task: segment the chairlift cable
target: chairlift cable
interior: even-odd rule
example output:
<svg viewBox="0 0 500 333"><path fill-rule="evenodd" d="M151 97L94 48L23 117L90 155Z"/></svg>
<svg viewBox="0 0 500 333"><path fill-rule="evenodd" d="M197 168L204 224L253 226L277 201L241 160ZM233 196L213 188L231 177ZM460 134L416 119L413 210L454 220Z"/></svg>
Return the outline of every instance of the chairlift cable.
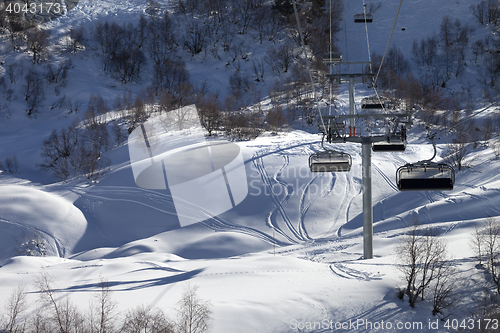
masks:
<svg viewBox="0 0 500 333"><path fill-rule="evenodd" d="M332 62L333 58L333 53L332 55L333 49L333 45L332 38L333 40L332 27L332 0L330 0L329 3L329 12L330 10L329 17L329 47L329 52L330 62ZM332 115L332 110L333 90L333 82L330 82L329 102L330 102L328 115ZM331 71L331 66L328 66L329 70L329 74L333 74Z"/></svg>
<svg viewBox="0 0 500 333"><path fill-rule="evenodd" d="M384 111L386 110L385 105L386 104L382 103L381 98L376 88L376 83L378 79L387 52L390 44L397 19L398 18L402 3L403 0L400 0L399 6L396 15L387 44L376 76L374 80L373 81L372 86L378 101L383 107ZM372 71L371 55L370 52L368 37L368 32L366 27L367 42L368 44L368 49L370 65L370 70ZM365 13L364 15L366 16L366 11L365 0L363 0L364 9ZM366 23L365 21L365 25L367 25Z"/></svg>
<svg viewBox="0 0 500 333"><path fill-rule="evenodd" d="M378 78L388 50L390 43L395 27L399 14L403 0L400 0L400 1L396 15L391 31L385 50L384 54L381 61L377 74L373 82L374 87L375 86Z"/></svg>
<svg viewBox="0 0 500 333"><path fill-rule="evenodd" d="M365 22L365 27L367 44L368 52L368 56L370 69L370 73L373 73L372 63L371 56L369 39L368 30L368 23L366 17L367 17L365 0L363 0L363 7Z"/></svg>
<svg viewBox="0 0 500 333"><path fill-rule="evenodd" d="M448 128L442 129L435 131L432 135L428 133L428 138L432 141L435 136L439 133L444 133L448 132L448 133L453 129L465 122L470 120L475 117L484 112L492 107L500 105L500 101L498 101L492 103L488 106L485 107L481 110L463 119L453 126Z"/></svg>
<svg viewBox="0 0 500 333"><path fill-rule="evenodd" d="M306 63L307 68L308 70L311 83L311 86L315 102L316 102L316 107L318 111L323 128L326 128L323 118L323 117L319 108L319 101L317 100L317 96L316 92L314 79L312 73L311 65L308 57L301 25L296 3L296 0L292 0L293 7L295 16L297 23L297 27L299 31L299 34L302 48Z"/></svg>
<svg viewBox="0 0 500 333"><path fill-rule="evenodd" d="M498 102L494 102L488 106L477 112L463 119L453 126L449 128L448 127L448 132L460 125L464 122L469 120L477 116L478 115L494 106L497 106L500 102L500 101L496 101Z"/></svg>

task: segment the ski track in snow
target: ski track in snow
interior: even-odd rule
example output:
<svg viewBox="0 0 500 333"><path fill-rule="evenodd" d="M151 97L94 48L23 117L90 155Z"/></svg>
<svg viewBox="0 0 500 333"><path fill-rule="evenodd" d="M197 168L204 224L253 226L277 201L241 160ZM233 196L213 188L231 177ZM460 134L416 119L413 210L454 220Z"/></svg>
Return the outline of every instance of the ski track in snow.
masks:
<svg viewBox="0 0 500 333"><path fill-rule="evenodd" d="M66 252L67 249L61 244L61 240L51 234L32 226L28 226L23 224L11 221L0 217L0 223L10 224L20 228L21 229L30 231L31 233L38 232L45 236L41 238L51 239L53 240L55 247L56 252L57 250L57 255L62 258L65 256Z"/></svg>
<svg viewBox="0 0 500 333"><path fill-rule="evenodd" d="M86 198L97 199L104 201L121 201L134 203L159 212L163 213L167 215L176 216L175 209L170 195L165 194L150 190L138 188L119 186L102 186L93 188L91 192L97 194L90 194L78 188L72 191L78 194L82 197ZM191 206L191 209L207 216L208 220L200 223L210 229L217 232L221 232L226 231L239 233L255 237L267 243L282 246L289 244L277 241L265 233L253 228L233 224L225 220L218 216L213 217L207 212L203 212L201 207L184 202L185 205ZM167 208L161 209L137 200L138 197L161 205ZM122 198L111 198L109 195L117 196L115 195L129 196L135 198L135 200Z"/></svg>
<svg viewBox="0 0 500 333"><path fill-rule="evenodd" d="M366 281L377 280L381 280L384 274L379 273L374 273L366 272L348 267L344 264L336 263L329 265L330 270L336 275L342 278L349 279L353 279Z"/></svg>
<svg viewBox="0 0 500 333"><path fill-rule="evenodd" d="M308 192L311 185L314 181L316 181L319 176L316 174L306 185L300 196L299 203L299 230L303 238L310 239L311 239L307 233L305 223L305 218L306 214L313 203L313 201L309 202L308 204L304 206L304 204L306 197L306 193Z"/></svg>
<svg viewBox="0 0 500 333"><path fill-rule="evenodd" d="M336 215L334 219L334 223L336 223L341 217L342 211L346 210L345 211L345 222L348 222L348 213L349 207L354 197L351 193L353 188L352 183L352 177L348 176L349 175L344 175L345 183L345 193L342 199L342 201L340 205ZM340 230L341 228L339 227L336 232L337 236L340 237ZM336 178L338 179L339 178L336 174Z"/></svg>
<svg viewBox="0 0 500 333"><path fill-rule="evenodd" d="M274 193L272 183L272 178L268 174L265 168L263 157L264 156L254 155L252 159L254 165L258 171L262 181L265 186L267 187L269 195L274 203L275 207L268 216L268 223L273 229L292 243L298 243L297 239L301 240L300 234L296 231L287 215L283 206L283 204L288 198L289 193L288 186L285 186L285 198L281 201ZM293 237L288 236L286 232L281 229L278 224L276 218L277 212L281 216L285 224L289 230L296 239L291 238ZM285 165L287 162L285 160Z"/></svg>
<svg viewBox="0 0 500 333"><path fill-rule="evenodd" d="M386 182L394 191L398 192L398 188L396 184L392 181L390 177L385 174L375 163L372 163L372 166L380 175Z"/></svg>

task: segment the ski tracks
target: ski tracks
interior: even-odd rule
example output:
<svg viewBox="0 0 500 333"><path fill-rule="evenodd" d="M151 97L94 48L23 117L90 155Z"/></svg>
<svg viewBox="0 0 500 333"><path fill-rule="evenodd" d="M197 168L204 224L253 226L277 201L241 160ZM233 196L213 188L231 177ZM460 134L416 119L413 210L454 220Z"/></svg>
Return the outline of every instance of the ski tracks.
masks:
<svg viewBox="0 0 500 333"><path fill-rule="evenodd" d="M373 168L374 168L393 190L397 192L399 191L398 188L394 182L374 163L372 163Z"/></svg>
<svg viewBox="0 0 500 333"><path fill-rule="evenodd" d="M73 191L78 194L88 199L104 201L108 200L113 201L124 201L141 205L168 215L177 215L170 195L150 190L139 188L135 188L119 186L99 186L92 189L90 194L80 189ZM265 233L253 228L233 224L219 217L213 217L210 213L206 212L199 206L193 205L188 202L182 203L191 207L189 208L201 214L205 214L208 219L200 224L208 228L217 232L221 232L226 231L239 233L251 236L260 239L265 242L282 246L287 244L275 240L270 236ZM158 205L166 209L161 209L152 205ZM152 204L146 204L139 199L141 199Z"/></svg>
<svg viewBox="0 0 500 333"><path fill-rule="evenodd" d="M292 243L298 243L298 240L304 240L300 233L295 229L283 206L283 205L291 196L289 185L278 179L280 173L289 165L289 157L285 155L284 163L279 170L275 173L273 177L270 177L266 170L264 163L263 156L255 154L252 159L253 163L257 170L264 185L267 189L269 195L275 206L268 216L268 223L273 229ZM287 233L280 228L277 222L276 215L279 214L282 218L286 226L295 239L287 235ZM280 199L275 193L273 186L276 183L283 187L285 195L283 199Z"/></svg>
<svg viewBox="0 0 500 333"><path fill-rule="evenodd" d="M377 280L381 280L383 275L379 272L375 273L367 272L362 271L351 268L344 264L337 263L329 265L331 271L336 275L342 278L349 279L353 279L365 281Z"/></svg>

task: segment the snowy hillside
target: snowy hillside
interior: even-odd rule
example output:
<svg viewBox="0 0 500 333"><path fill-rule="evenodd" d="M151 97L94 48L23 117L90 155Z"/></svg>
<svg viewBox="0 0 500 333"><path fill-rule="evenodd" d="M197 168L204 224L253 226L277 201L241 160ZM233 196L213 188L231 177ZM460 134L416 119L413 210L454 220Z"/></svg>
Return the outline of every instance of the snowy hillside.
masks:
<svg viewBox="0 0 500 333"><path fill-rule="evenodd" d="M125 84L102 72L100 58L89 57L94 52L71 55L70 78L57 94L51 85L46 93L45 108L33 117L26 116L22 81L10 85L15 93L0 121L0 161L16 156L19 165L17 173L0 172L0 306L6 305L19 284L25 284L30 307L19 320L27 320L42 309L35 280L41 273L49 275L57 301L70 300L84 312L99 291L103 280L108 283L115 306L116 322L122 320L126 311L141 305L148 309L161 308L170 318L175 318L177 303L188 286L198 286L199 298L210 301L212 312L212 332L387 332L400 327L413 332L450 332L449 320L477 319L485 289L494 290L485 280L485 268L478 268L474 250L469 246L472 230L490 217L500 218L500 165L493 148L494 139L481 141L468 154L472 167L456 171L455 188L451 191L399 192L396 183L396 169L404 164L429 159L434 152L424 122L417 118L408 133L408 144L405 152L372 153L374 242L374 259L363 260L363 233L361 144L324 144L328 148L348 152L352 157L352 170L344 173L311 173L308 166L309 155L322 149L316 126L297 121L290 130L275 135L267 131L254 140L236 142L243 161L249 194L235 207L215 216L188 202L183 212L210 216L201 222L182 227L171 189L148 189L137 186L128 141L113 145L102 157L110 160L109 168L94 183L82 176L59 181L51 173L40 170L42 144L54 129L60 131L82 117L90 95L99 94L108 105L106 120L128 131L115 106L117 97L129 91L136 97L148 83L144 77L152 76L153 67L147 64L143 78ZM413 308L397 297L397 287L405 287L395 249L416 218L421 225L436 228L447 246L452 265L458 273L456 303L439 316L432 316L432 301L428 298ZM426 38L439 31L442 16L458 18L474 27L470 43L488 36L490 27L477 24L469 9L477 0L403 2L391 43L398 46L415 71L411 50L412 43ZM68 27L82 25L88 29L99 20L136 24L147 9L146 1L128 0L93 1L81 0L68 14L48 23L53 36L63 37ZM220 99L230 95L230 78L236 65L227 59L180 51L179 57L184 59L193 85L200 86L206 81L211 93L220 93ZM352 17L363 11L363 1L345 1L344 19L336 43L347 61L368 61L368 52L365 25L353 23ZM368 30L371 51L383 55L400 1L380 1ZM472 85L474 105L472 114L489 105L477 80L477 72L471 60L462 78L452 79L447 89L451 91L468 82ZM276 75L269 69L258 86L260 107L266 112L273 108L271 92ZM271 46L280 45L280 40L259 42L246 34L236 38L256 60ZM26 53L11 51L6 36L0 46L2 61L9 64L22 60L29 68L31 60ZM442 161L449 142L454 138L454 132L438 129L437 160ZM338 111L348 113L348 84L340 84L336 97ZM374 90L359 82L354 90L358 110L363 98L373 95ZM77 113L53 106L63 95L81 108ZM219 133L202 139L214 143L228 138ZM252 62L241 60L242 71L251 72ZM163 8L174 11L173 2L159 1ZM0 330L5 319L6 310L0 308ZM492 107L480 115L493 115L499 108ZM477 117L479 128L491 119ZM146 133L146 128L138 126L136 134ZM467 59L472 59L472 51L468 48ZM45 256L25 256L36 252ZM190 132L184 138L197 135Z"/></svg>

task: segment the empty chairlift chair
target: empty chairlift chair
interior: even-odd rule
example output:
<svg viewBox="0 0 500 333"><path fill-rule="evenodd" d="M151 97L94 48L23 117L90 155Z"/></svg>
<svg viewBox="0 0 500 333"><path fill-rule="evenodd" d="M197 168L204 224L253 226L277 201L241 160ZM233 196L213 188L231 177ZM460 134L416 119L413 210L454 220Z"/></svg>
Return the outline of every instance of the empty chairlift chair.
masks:
<svg viewBox="0 0 500 333"><path fill-rule="evenodd" d="M373 21L373 15L371 14L356 14L354 17L354 23L372 23Z"/></svg>
<svg viewBox="0 0 500 333"><path fill-rule="evenodd" d="M400 191L437 191L452 190L454 186L455 176L454 168L446 164L440 164L428 161L424 161L416 164L407 164L404 166L398 168L396 176L397 185Z"/></svg>
<svg viewBox="0 0 500 333"><path fill-rule="evenodd" d="M309 167L312 172L346 172L350 171L352 163L352 156L346 153L329 150L312 154L309 158Z"/></svg>
<svg viewBox="0 0 500 333"><path fill-rule="evenodd" d="M364 109L383 109L386 107L386 103L384 98L379 98L375 96L371 97L363 98L361 102L361 108Z"/></svg>
<svg viewBox="0 0 500 333"><path fill-rule="evenodd" d="M342 54L339 52L328 52L323 55L322 62L328 65L329 64L333 64L338 63L342 61Z"/></svg>
<svg viewBox="0 0 500 333"><path fill-rule="evenodd" d="M392 140L388 142L377 142L373 143L372 150L375 152L401 152L405 151L406 147L406 141L400 141L402 140L396 141L392 141Z"/></svg>
<svg viewBox="0 0 500 333"><path fill-rule="evenodd" d="M403 126L400 131L395 134L390 136L387 141L378 142L374 142L371 149L375 152L402 152L406 150L406 127Z"/></svg>

